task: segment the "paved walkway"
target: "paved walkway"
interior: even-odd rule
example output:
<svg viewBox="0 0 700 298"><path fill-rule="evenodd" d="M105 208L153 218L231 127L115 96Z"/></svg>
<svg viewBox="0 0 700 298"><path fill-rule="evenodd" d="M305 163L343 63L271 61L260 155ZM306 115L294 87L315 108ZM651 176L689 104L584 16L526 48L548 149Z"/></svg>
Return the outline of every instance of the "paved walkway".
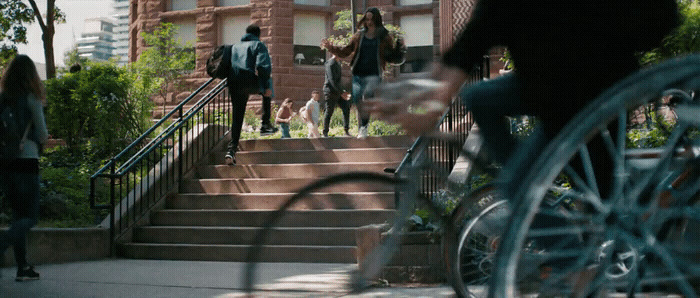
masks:
<svg viewBox="0 0 700 298"><path fill-rule="evenodd" d="M0 280L0 297L240 297L245 295L241 290L241 273L244 263L217 262L141 260L112 259L98 261L42 265L36 267L42 278L38 281L14 282L16 268L12 267L3 268ZM260 280L256 296L279 297L323 297L332 296L355 297L450 297L455 294L448 286L442 285L417 287L411 286L375 288L360 295L348 295L343 291L344 272L352 268L350 264L316 264L264 263L259 270Z"/></svg>

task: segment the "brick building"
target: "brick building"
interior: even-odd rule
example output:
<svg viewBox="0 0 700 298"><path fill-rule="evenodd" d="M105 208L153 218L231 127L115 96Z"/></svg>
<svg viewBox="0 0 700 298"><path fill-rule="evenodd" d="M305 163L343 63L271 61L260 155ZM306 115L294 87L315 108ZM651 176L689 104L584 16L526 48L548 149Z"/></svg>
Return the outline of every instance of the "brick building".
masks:
<svg viewBox="0 0 700 298"><path fill-rule="evenodd" d="M135 61L146 45L139 33L152 31L160 22L172 22L180 27L179 34L182 41L193 41L197 55L196 70L185 79L190 90L209 79L204 70L207 56L217 45L236 43L244 33L245 27L252 22L258 24L262 30L261 40L268 46L272 58L274 86L277 101L289 96L297 101L306 99L313 88L321 88L323 81L323 63L327 54L318 47L321 39L338 32L333 30L333 21L337 19L336 12L351 8L350 0L130 0L129 27L129 60ZM384 23L398 25L406 32L405 39L408 48L407 62L394 72L398 77L419 71L421 66L437 57L443 48L448 46L468 16L474 0L439 1L435 0L352 0L356 12L361 13L368 7L377 7L384 12ZM176 102L183 98L186 94L173 94L167 101ZM349 70L345 76L349 81Z"/></svg>

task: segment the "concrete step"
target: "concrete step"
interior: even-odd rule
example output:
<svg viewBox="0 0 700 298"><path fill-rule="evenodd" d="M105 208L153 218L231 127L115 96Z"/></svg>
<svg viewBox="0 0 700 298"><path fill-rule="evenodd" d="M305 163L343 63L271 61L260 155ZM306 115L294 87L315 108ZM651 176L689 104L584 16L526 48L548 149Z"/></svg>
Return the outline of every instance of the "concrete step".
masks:
<svg viewBox="0 0 700 298"><path fill-rule="evenodd" d="M212 245L190 244L162 244L140 243L127 243L118 246L118 254L123 257L139 259L184 260L221 261L242 262L246 261L248 245ZM356 263L355 246L263 246L260 261L267 262L326 263Z"/></svg>
<svg viewBox="0 0 700 298"><path fill-rule="evenodd" d="M215 178L316 178L328 176L334 174L352 171L367 171L381 173L387 168L396 168L400 162L396 161L390 161L386 162L357 162L335 163L309 163L287 164L249 164L232 166L226 165L205 165L196 167L195 177L208 179Z"/></svg>
<svg viewBox="0 0 700 298"><path fill-rule="evenodd" d="M415 140L409 136L402 135L396 136L369 137L364 139L358 139L354 137L340 137L318 138L313 139L305 138L277 139L265 139L243 140L239 141L239 147L241 151L278 151L301 150L349 149L354 148L391 148L398 147L409 148Z"/></svg>
<svg viewBox="0 0 700 298"><path fill-rule="evenodd" d="M158 226L148 226L135 229L133 241L144 243L165 243L174 244L178 243L191 244L216 244L239 245L248 245L252 244L254 237L262 229L251 227L202 227ZM316 228L277 228L271 231L265 244L272 245L351 246L355 246L355 227L318 227Z"/></svg>
<svg viewBox="0 0 700 298"><path fill-rule="evenodd" d="M243 227L260 227L274 211L270 210L162 210L153 212L150 217L151 225L158 226L220 226ZM301 211L293 210L287 212L278 222L277 227L359 227L365 225L383 223L395 216L395 210L307 210Z"/></svg>
<svg viewBox="0 0 700 298"><path fill-rule="evenodd" d="M276 193L268 194L246 193L239 194L220 194L216 195L206 194L181 194L167 198L165 209L277 209L293 195L293 193ZM337 209L391 209L395 208L394 199L394 192L350 192L346 193L313 193L298 202L292 206L292 210Z"/></svg>
<svg viewBox="0 0 700 298"><path fill-rule="evenodd" d="M300 189L317 180L312 178L252 178L238 179L234 178L232 179L193 179L183 180L181 187L181 193L229 194L234 193L295 193ZM393 185L372 183L348 183L336 185L317 190L320 192L384 192L394 191Z"/></svg>
<svg viewBox="0 0 700 298"><path fill-rule="evenodd" d="M402 160L406 153L406 148L360 148L358 149L335 149L313 150L277 151L239 151L236 155L237 165L264 164L316 163L333 163L356 162L360 161L367 162L385 162L389 161L394 162ZM203 158L203 164L214 165L225 165L225 151L211 153L208 157Z"/></svg>

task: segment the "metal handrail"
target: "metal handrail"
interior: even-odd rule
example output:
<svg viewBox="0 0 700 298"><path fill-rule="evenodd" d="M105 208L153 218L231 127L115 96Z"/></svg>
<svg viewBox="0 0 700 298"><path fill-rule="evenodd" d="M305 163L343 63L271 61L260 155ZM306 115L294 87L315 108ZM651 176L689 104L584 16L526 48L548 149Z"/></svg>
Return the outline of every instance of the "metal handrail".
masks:
<svg viewBox="0 0 700 298"><path fill-rule="evenodd" d="M92 209L109 209L110 253L114 254L114 243L140 220L166 195L182 183L183 175L222 140L231 123L231 106L225 91L228 82L224 79L202 96L202 93L215 79L210 79L198 88L128 146L90 177L90 205ZM98 186L107 187L106 203L98 204ZM169 121L173 121L146 144L142 145L156 130L163 127ZM193 106L183 113L184 106L201 96ZM109 183L97 184L102 179L107 179Z"/></svg>
<svg viewBox="0 0 700 298"><path fill-rule="evenodd" d="M172 116L176 111L181 110L184 105L185 105L193 98L202 90L208 86L214 79L212 78L193 92L192 94L185 99L179 104L171 111L165 115L155 124L147 130L138 138L118 154L114 157L104 166L91 176L91 179L98 175L102 174L105 171L111 167L111 165L134 148L138 146L145 138L153 132ZM225 79L220 84L225 84Z"/></svg>
<svg viewBox="0 0 700 298"><path fill-rule="evenodd" d="M454 136L455 140L444 140L423 136L418 137L409 149L394 173L398 177L404 177L409 173L405 173L406 169L422 168L409 165L422 162L429 157L433 163L437 163L438 170L425 169L421 176L421 195L429 197L445 186L446 178L445 173L449 173L454 166L461 151L461 145L465 142L470 129L473 123L473 118L466 110L461 100L457 97L452 102L449 108L442 116L434 130L444 133L448 133ZM490 59L486 55L481 66L472 72L466 84L472 84L489 77ZM400 189L396 188L395 197L397 207L400 196ZM460 148L455 148L454 144L460 144Z"/></svg>

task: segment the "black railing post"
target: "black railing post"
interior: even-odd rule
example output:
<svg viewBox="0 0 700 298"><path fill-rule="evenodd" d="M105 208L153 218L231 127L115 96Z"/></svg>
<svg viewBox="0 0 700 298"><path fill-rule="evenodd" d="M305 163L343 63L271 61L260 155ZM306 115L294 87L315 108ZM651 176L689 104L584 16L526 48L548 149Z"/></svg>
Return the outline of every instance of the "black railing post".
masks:
<svg viewBox="0 0 700 298"><path fill-rule="evenodd" d="M114 162L111 162L110 173L110 233L109 247L110 249L110 257L115 257L115 226L116 222L115 215L115 178L116 180L115 173L115 168L116 166Z"/></svg>
<svg viewBox="0 0 700 298"><path fill-rule="evenodd" d="M178 140L178 176L177 180L178 184L178 189L182 189L182 184L183 164L184 160L183 151L184 153L183 144L183 140L184 138L182 129L178 130L179 135ZM177 121L183 121L183 116L182 107L180 107L179 112L179 120Z"/></svg>

